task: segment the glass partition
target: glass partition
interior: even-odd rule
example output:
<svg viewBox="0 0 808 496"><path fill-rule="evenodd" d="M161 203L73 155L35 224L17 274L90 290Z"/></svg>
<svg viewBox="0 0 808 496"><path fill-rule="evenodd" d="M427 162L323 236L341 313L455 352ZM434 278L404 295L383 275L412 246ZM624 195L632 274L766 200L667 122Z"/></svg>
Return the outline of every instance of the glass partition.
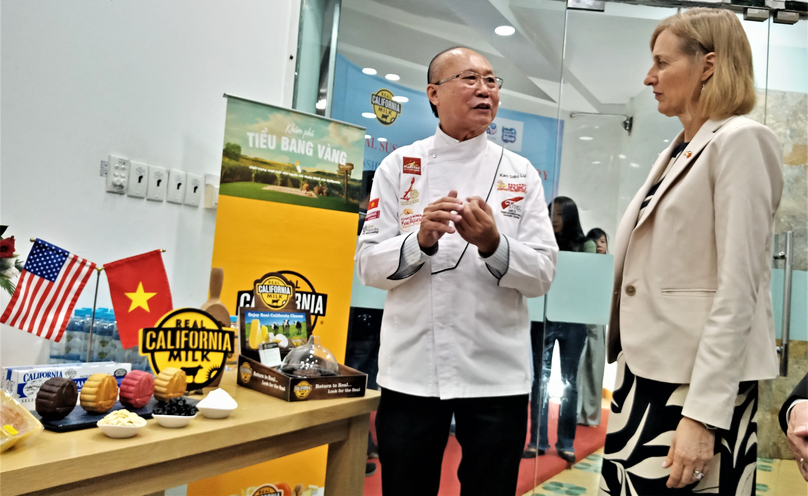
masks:
<svg viewBox="0 0 808 496"><path fill-rule="evenodd" d="M681 122L658 113L656 98L643 81L651 64L650 37L659 21L678 12L679 8L658 2L653 6L606 2L603 11L568 9L564 2L524 0L342 0L339 4L339 40L334 59L333 90L326 103L332 117L367 127L363 191L368 195L378 165L391 151L433 134L438 121L431 113L425 94L427 65L435 54L451 46L467 46L484 55L504 81L499 112L488 138L528 158L542 176L547 202L564 223L559 197L572 200L583 235L592 235L592 242L566 248L559 254L556 279L547 296L528 300L532 329L534 377L538 380L531 402L531 411L541 412L545 394L548 406L526 441L526 447L549 444L543 455L523 460L517 494L586 494L597 490L611 394L617 367L603 363L614 267L611 244L625 209L646 179L654 162L681 129ZM748 21L737 11L752 47L758 102L750 117L773 128L784 147L786 185L776 227L777 232L794 231L790 378L761 383L759 414L759 450L762 457L789 457L775 419L779 403L808 367L808 276L808 178L805 174L808 145L808 66L806 21L791 25ZM374 374L386 292L362 286L355 276L352 295L352 329L349 333L348 360ZM575 415L573 450L577 459L569 471L557 448L559 423L571 412ZM456 493L458 444L450 437L442 482L442 494ZM779 338L782 319L783 269L775 268L771 285ZM501 128L519 129L519 143L502 141ZM500 37L493 30L499 26L513 26L514 34ZM382 109L373 107L380 97L398 104ZM598 253L597 238L605 232L606 253ZM366 198L360 211L360 226L367 208ZM326 94L320 77L319 98ZM547 439L538 438L546 423Z"/></svg>
<svg viewBox="0 0 808 496"><path fill-rule="evenodd" d="M566 23L562 91L558 106L564 130L558 174L558 195L574 199L584 232L593 227L602 228L611 240L629 203L645 181L655 160L682 128L680 121L660 114L652 91L642 83L651 64L650 37L658 21L676 13L678 9L606 2L604 12L569 10ZM778 458L792 458L777 421L777 413L791 389L808 371L808 351L806 344L808 293L804 260L808 260L808 178L806 174L808 63L806 20L793 25L745 21L742 12L737 12L753 50L757 104L749 117L771 127L783 146L785 187L774 230L780 233L794 231L794 250L791 295L791 329L789 377L759 382L758 429L758 492L775 483L770 473ZM555 283L546 297L547 321L594 324L609 311L602 304L611 298L612 277L610 257L594 254L561 252ZM597 451L548 483L538 470L535 494L544 494L559 488L597 490L603 451ZM558 340L562 353L555 351L549 388L551 425L557 401L562 411L570 396L569 378L563 374L563 342ZM781 334L784 277L782 261L773 272L772 291L778 339ZM578 426L575 442L576 454L587 455L591 446L602 447L606 415L599 433L600 445L588 442L594 431ZM587 349L593 338L591 324L581 359L576 388L585 388L580 375L602 367ZM602 387L611 391L616 372L614 365L607 365ZM645 468L627 467L628 473Z"/></svg>

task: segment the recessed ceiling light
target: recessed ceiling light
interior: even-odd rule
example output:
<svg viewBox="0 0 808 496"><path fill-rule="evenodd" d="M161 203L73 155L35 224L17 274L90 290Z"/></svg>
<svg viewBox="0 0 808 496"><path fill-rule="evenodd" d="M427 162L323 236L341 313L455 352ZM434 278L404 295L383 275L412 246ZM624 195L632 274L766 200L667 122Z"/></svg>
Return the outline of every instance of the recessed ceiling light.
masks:
<svg viewBox="0 0 808 496"><path fill-rule="evenodd" d="M621 159L625 159L627 157L623 154L619 154L619 158Z"/></svg>
<svg viewBox="0 0 808 496"><path fill-rule="evenodd" d="M400 76L395 74L389 74L385 75L385 78L392 81L396 81L400 80Z"/></svg>
<svg viewBox="0 0 808 496"><path fill-rule="evenodd" d="M599 161L594 161L591 163L596 165L602 163Z"/></svg>
<svg viewBox="0 0 808 496"><path fill-rule="evenodd" d="M388 140L385 138L381 137L377 139L377 140L381 142L385 142Z"/></svg>
<svg viewBox="0 0 808 496"><path fill-rule="evenodd" d="M663 140L663 142L668 143L671 141L668 139L665 140Z"/></svg>
<svg viewBox="0 0 808 496"><path fill-rule="evenodd" d="M376 69L372 68L363 68L362 71L365 74L372 75L376 75L377 73Z"/></svg>
<svg viewBox="0 0 808 496"><path fill-rule="evenodd" d="M405 103L409 101L408 97L402 96L395 96L391 99L394 101L400 103Z"/></svg>
<svg viewBox="0 0 808 496"><path fill-rule="evenodd" d="M375 116L375 114L370 112L363 112L361 115L366 118L374 118Z"/></svg>
<svg viewBox="0 0 808 496"><path fill-rule="evenodd" d="M326 109L327 103L326 99L321 99L317 101L316 106L315 104L316 109L322 110Z"/></svg>
<svg viewBox="0 0 808 496"><path fill-rule="evenodd" d="M365 139L370 139L372 138L371 135L366 134L365 137Z"/></svg>
<svg viewBox="0 0 808 496"><path fill-rule="evenodd" d="M503 25L505 26L500 26L498 27L494 30L497 35L504 36L509 36L514 34L515 32L515 28L511 26Z"/></svg>
<svg viewBox="0 0 808 496"><path fill-rule="evenodd" d="M588 141L593 140L593 138L588 136L582 136L578 138L581 140Z"/></svg>
<svg viewBox="0 0 808 496"><path fill-rule="evenodd" d="M640 165L636 163L631 163L630 166L634 168L640 168Z"/></svg>

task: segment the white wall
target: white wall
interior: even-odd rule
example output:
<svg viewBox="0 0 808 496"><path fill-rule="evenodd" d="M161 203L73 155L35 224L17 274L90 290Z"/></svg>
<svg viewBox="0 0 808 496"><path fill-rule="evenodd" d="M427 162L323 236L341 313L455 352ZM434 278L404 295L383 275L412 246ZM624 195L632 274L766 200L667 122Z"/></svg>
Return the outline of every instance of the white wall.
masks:
<svg viewBox="0 0 808 496"><path fill-rule="evenodd" d="M49 1L1 3L2 84L0 90L2 117L0 219L17 239L17 253L28 254L31 236L42 238L100 264L158 248L167 248L164 258L175 306L197 306L206 301L216 215L214 211L105 193L98 163L112 152L131 159L200 174L219 174L227 93L279 105L291 104L298 19L299 0L242 0L233 3L210 0L120 0ZM0 331L0 365L14 365L47 362L48 342L4 325ZM102 275L98 306L111 306L106 279ZM94 276L79 300L79 306L92 306ZM5 308L10 298L0 297L0 308Z"/></svg>

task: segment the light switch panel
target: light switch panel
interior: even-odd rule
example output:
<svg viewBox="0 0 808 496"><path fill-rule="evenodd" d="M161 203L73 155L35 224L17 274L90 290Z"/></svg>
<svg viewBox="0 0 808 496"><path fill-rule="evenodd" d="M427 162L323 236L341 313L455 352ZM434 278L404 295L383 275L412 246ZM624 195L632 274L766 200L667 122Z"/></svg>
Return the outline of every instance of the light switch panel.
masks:
<svg viewBox="0 0 808 496"><path fill-rule="evenodd" d="M183 171L172 169L169 171L168 188L166 200L171 203L182 204L185 196L186 180L186 173Z"/></svg>
<svg viewBox="0 0 808 496"><path fill-rule="evenodd" d="M108 170L106 178L106 191L111 193L122 194L126 193L130 164L131 166L130 160L119 157L110 154L108 162Z"/></svg>
<svg viewBox="0 0 808 496"><path fill-rule="evenodd" d="M147 192L148 176L148 165L141 162L132 162L129 169L127 192L127 196L138 198L144 198Z"/></svg>
<svg viewBox="0 0 808 496"><path fill-rule="evenodd" d="M207 209L216 209L218 204L220 176L211 174L205 174L205 192L204 207Z"/></svg>
<svg viewBox="0 0 808 496"><path fill-rule="evenodd" d="M195 207L200 205L204 192L204 182L202 177L198 175L190 173L186 173L186 182L184 204Z"/></svg>
<svg viewBox="0 0 808 496"><path fill-rule="evenodd" d="M168 172L166 168L152 165L148 165L148 176L147 199L153 201L165 201L168 183Z"/></svg>

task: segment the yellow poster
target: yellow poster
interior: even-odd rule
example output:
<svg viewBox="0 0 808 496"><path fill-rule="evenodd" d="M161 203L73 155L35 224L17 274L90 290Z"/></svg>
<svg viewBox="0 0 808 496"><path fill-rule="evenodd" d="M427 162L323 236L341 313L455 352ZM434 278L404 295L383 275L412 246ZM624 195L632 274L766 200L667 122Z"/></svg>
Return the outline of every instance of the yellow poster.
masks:
<svg viewBox="0 0 808 496"><path fill-rule="evenodd" d="M228 104L223 154L222 183L218 207L212 266L223 268L225 276L221 299L229 309L249 305L247 293L254 287L255 281L270 272L278 272L295 285L296 306L311 313L311 333L320 336L321 344L330 350L340 362L344 362L350 306L358 216L358 199L364 151L364 129L319 117L232 98ZM327 447L323 446L301 453L189 484L188 496L246 495L248 488L277 483L323 486L325 479ZM267 402L280 401L268 396Z"/></svg>

